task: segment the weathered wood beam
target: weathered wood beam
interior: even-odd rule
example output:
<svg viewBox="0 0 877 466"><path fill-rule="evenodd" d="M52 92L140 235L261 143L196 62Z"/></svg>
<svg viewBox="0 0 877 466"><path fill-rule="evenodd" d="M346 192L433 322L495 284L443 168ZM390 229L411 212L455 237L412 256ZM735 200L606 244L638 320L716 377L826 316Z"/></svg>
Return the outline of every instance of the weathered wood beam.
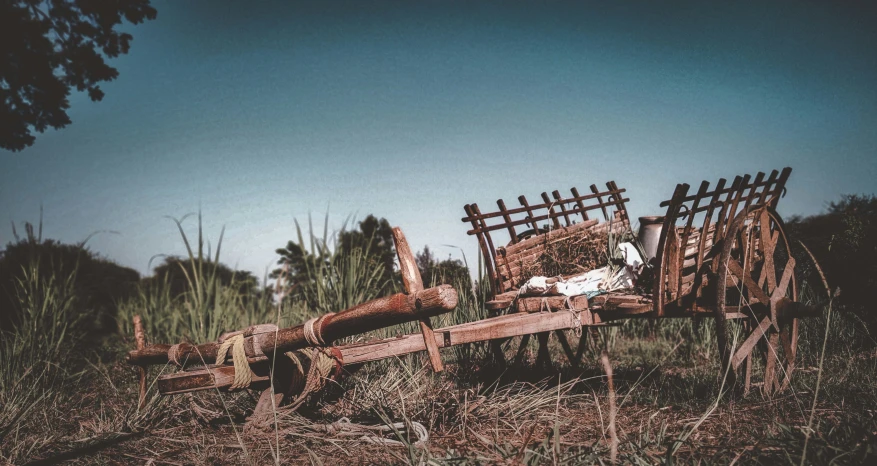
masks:
<svg viewBox="0 0 877 466"><path fill-rule="evenodd" d="M398 293L391 296L376 299L324 317L318 329L324 340L328 342L398 324L448 312L454 309L457 303L457 293L451 285L441 285L411 294ZM296 350L309 346L304 334L304 324L271 332L259 334L247 339L246 349L248 358L261 356L254 350L253 339L258 338L258 342L264 354ZM181 345L177 351L178 361L196 364L212 364L215 360L219 346L216 341L196 346L185 344ZM157 344L129 352L127 360L131 365L168 364L168 351L171 345Z"/></svg>
<svg viewBox="0 0 877 466"><path fill-rule="evenodd" d="M457 345L574 328L578 326L569 311L547 313L511 314L434 330L434 342L438 348L445 348ZM404 355L427 350L421 333L416 333L398 337L333 347L340 352L344 366L352 365ZM160 393L167 395L216 388L225 390L232 384L234 376L234 367L229 365L216 366L210 365L206 369L180 372L164 376L159 379L158 386ZM268 384L268 375L271 362L264 359L250 365L254 373L252 388L262 388ZM589 311L581 311L580 319L583 325L593 321Z"/></svg>
<svg viewBox="0 0 877 466"><path fill-rule="evenodd" d="M765 317L758 326L756 326L746 340L741 344L731 360L732 366L736 371L739 366L753 350L758 341L766 335L768 330L772 325L771 317Z"/></svg>
<svg viewBox="0 0 877 466"><path fill-rule="evenodd" d="M399 259L401 276L406 295L416 294L424 289L421 275L416 264L415 258L405 237L400 228L394 227L392 231L396 250ZM435 343L435 336L433 331L432 324L428 316L424 316L419 319L421 331L429 355L431 366L435 372L442 372L443 366L438 348Z"/></svg>

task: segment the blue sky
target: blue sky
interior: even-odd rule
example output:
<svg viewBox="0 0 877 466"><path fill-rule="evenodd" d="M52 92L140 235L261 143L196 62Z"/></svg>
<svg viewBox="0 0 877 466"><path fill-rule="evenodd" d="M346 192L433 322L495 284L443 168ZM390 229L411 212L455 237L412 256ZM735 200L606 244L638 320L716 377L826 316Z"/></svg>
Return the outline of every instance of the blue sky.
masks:
<svg viewBox="0 0 877 466"><path fill-rule="evenodd" d="M460 220L466 202L493 205L495 200L615 180L629 191L631 216L662 213L657 204L671 195L674 185L790 166L794 169L779 210L784 215L817 213L843 193L874 193L877 163L877 11L864 3L816 2L623 2L589 3L538 2L285 2L155 1L159 19L130 29L135 38L129 55L112 60L121 77L104 85L105 101L93 104L83 94L72 95L71 126L39 135L34 146L19 153L0 152L0 219L35 222L43 205L45 236L69 242L80 241L96 230L113 230L119 234L98 234L88 242L92 250L143 273L154 254L184 254L183 244L171 219L202 208L207 236L215 244L223 224L226 228L221 261L261 275L277 260L273 251L294 237L294 219L306 222L310 212L320 225L327 211L334 228L350 215L374 214L402 227L415 250L427 245L442 257L450 255L476 261L477 245ZM11 227L0 228L0 243L11 241Z"/></svg>

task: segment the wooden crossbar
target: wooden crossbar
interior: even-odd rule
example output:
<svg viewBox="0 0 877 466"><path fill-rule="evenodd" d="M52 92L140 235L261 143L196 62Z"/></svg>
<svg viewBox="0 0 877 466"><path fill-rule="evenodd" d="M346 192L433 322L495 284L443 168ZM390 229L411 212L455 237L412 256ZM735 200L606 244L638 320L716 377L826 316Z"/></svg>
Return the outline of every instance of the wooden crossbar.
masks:
<svg viewBox="0 0 877 466"><path fill-rule="evenodd" d="M466 222L471 222L472 220L496 218L504 215L510 215L522 213L527 213L531 210L545 209L560 203L568 204L572 203L576 203L576 208L570 210L566 213L578 213L600 208L601 203L585 206L582 201L597 199L610 196L615 197L625 193L627 189L611 189L606 191L593 193L579 196L575 188L571 188L574 196L570 198L559 199L529 206L482 214L470 215L462 218L461 221ZM559 197L559 193L554 190L555 196ZM562 212L555 216L563 216Z"/></svg>

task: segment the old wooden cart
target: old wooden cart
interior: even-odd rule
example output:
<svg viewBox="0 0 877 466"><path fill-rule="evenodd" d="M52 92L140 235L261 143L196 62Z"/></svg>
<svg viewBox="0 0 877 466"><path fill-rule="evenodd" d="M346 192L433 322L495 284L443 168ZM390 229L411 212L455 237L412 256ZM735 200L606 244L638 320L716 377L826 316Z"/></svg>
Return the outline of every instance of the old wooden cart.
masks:
<svg viewBox="0 0 877 466"><path fill-rule="evenodd" d="M554 247L555 254L564 252L564 244L589 235L620 235L630 230L625 191L610 181L602 192L593 184L584 196L572 187L571 197L563 198L558 191L542 194L541 202L532 206L523 195L518 198L521 207L508 208L502 200L497 201L498 210L483 213L476 203L467 205L464 221L472 224L468 234L477 236L493 291L489 308L529 312L547 308L551 310L576 309L583 326L597 326L609 321L628 318L709 317L714 318L721 360L732 375L743 371L742 384L746 392L757 382L768 395L787 388L794 369L798 335L798 318L816 314L815 310L799 303L795 262L782 220L775 209L785 190L791 169L735 177L731 183L722 178L712 187L704 180L693 194L688 184L677 185L670 199L659 204L667 209L662 217L651 217L662 225L655 255L649 259L652 265L650 287L603 294L594 298L520 297L519 289L536 263ZM540 357L545 358L548 334L543 332L540 337ZM562 332L556 333L567 354L572 352ZM505 240L497 241L496 233L507 235ZM581 345L574 358L581 355Z"/></svg>
<svg viewBox="0 0 877 466"><path fill-rule="evenodd" d="M219 342L202 345L145 345L141 333L137 349L129 354L129 362L138 365L175 363L187 370L159 378L159 392L169 394L209 389L269 388L273 376L276 394L265 389L261 405L276 403L295 395L287 390L290 366L274 356L310 346L325 346L338 368L427 350L433 370L442 370L439 348L488 340L497 343L513 337L536 335L540 343L538 361L548 359L547 342L553 331L573 364L581 358L583 337L574 352L563 331L604 326L613 321L630 318L711 317L715 322L721 358L730 374L743 373L739 379L746 390L758 383L767 396L787 388L794 369L798 334L798 319L815 313L797 301L796 263L776 208L791 169L719 181L714 187L704 180L692 194L688 184L678 184L670 199L660 204L665 209L655 257L651 259L650 286L605 293L595 296L526 296L519 292L522 284L539 270L540 260L550 253L563 255L572 241L606 241L630 231L624 191L611 181L603 192L593 184L585 195L572 188L570 197L563 198L557 190L531 205L524 196L518 198L520 207L508 208L502 200L497 201L498 210L483 213L477 204L466 205L464 221L472 226L468 233L477 237L485 262L492 295L486 305L495 315L486 319L433 330L429 317L454 309L457 303L456 290L446 285L424 290L414 258L400 229L394 231L405 293L370 302L287 329L262 324L224 336ZM332 347L333 340L410 320L420 320L421 333ZM239 356L248 367L249 377L242 382L240 366L224 361L232 338L236 338ZM146 388L141 374L141 392ZM594 264L573 264L585 268Z"/></svg>

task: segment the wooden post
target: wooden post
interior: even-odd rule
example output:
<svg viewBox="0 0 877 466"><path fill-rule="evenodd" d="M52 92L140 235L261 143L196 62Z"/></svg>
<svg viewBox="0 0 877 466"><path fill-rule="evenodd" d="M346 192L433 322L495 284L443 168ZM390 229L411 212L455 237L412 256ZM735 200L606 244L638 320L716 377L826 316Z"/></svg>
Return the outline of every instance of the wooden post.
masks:
<svg viewBox="0 0 877 466"><path fill-rule="evenodd" d="M397 254L399 259L400 267L404 289L406 294L411 295L415 295L424 289L421 275L410 247L402 231L399 227L393 227L393 236ZM433 370L437 372L443 371L443 366L430 319L427 315L419 319L421 331Z"/></svg>
<svg viewBox="0 0 877 466"><path fill-rule="evenodd" d="M136 346L137 350L141 350L146 346L145 332L143 328L141 316L135 315L133 318L134 331ZM146 399L146 368L142 364L139 368L139 400L138 409L141 410L144 408Z"/></svg>

